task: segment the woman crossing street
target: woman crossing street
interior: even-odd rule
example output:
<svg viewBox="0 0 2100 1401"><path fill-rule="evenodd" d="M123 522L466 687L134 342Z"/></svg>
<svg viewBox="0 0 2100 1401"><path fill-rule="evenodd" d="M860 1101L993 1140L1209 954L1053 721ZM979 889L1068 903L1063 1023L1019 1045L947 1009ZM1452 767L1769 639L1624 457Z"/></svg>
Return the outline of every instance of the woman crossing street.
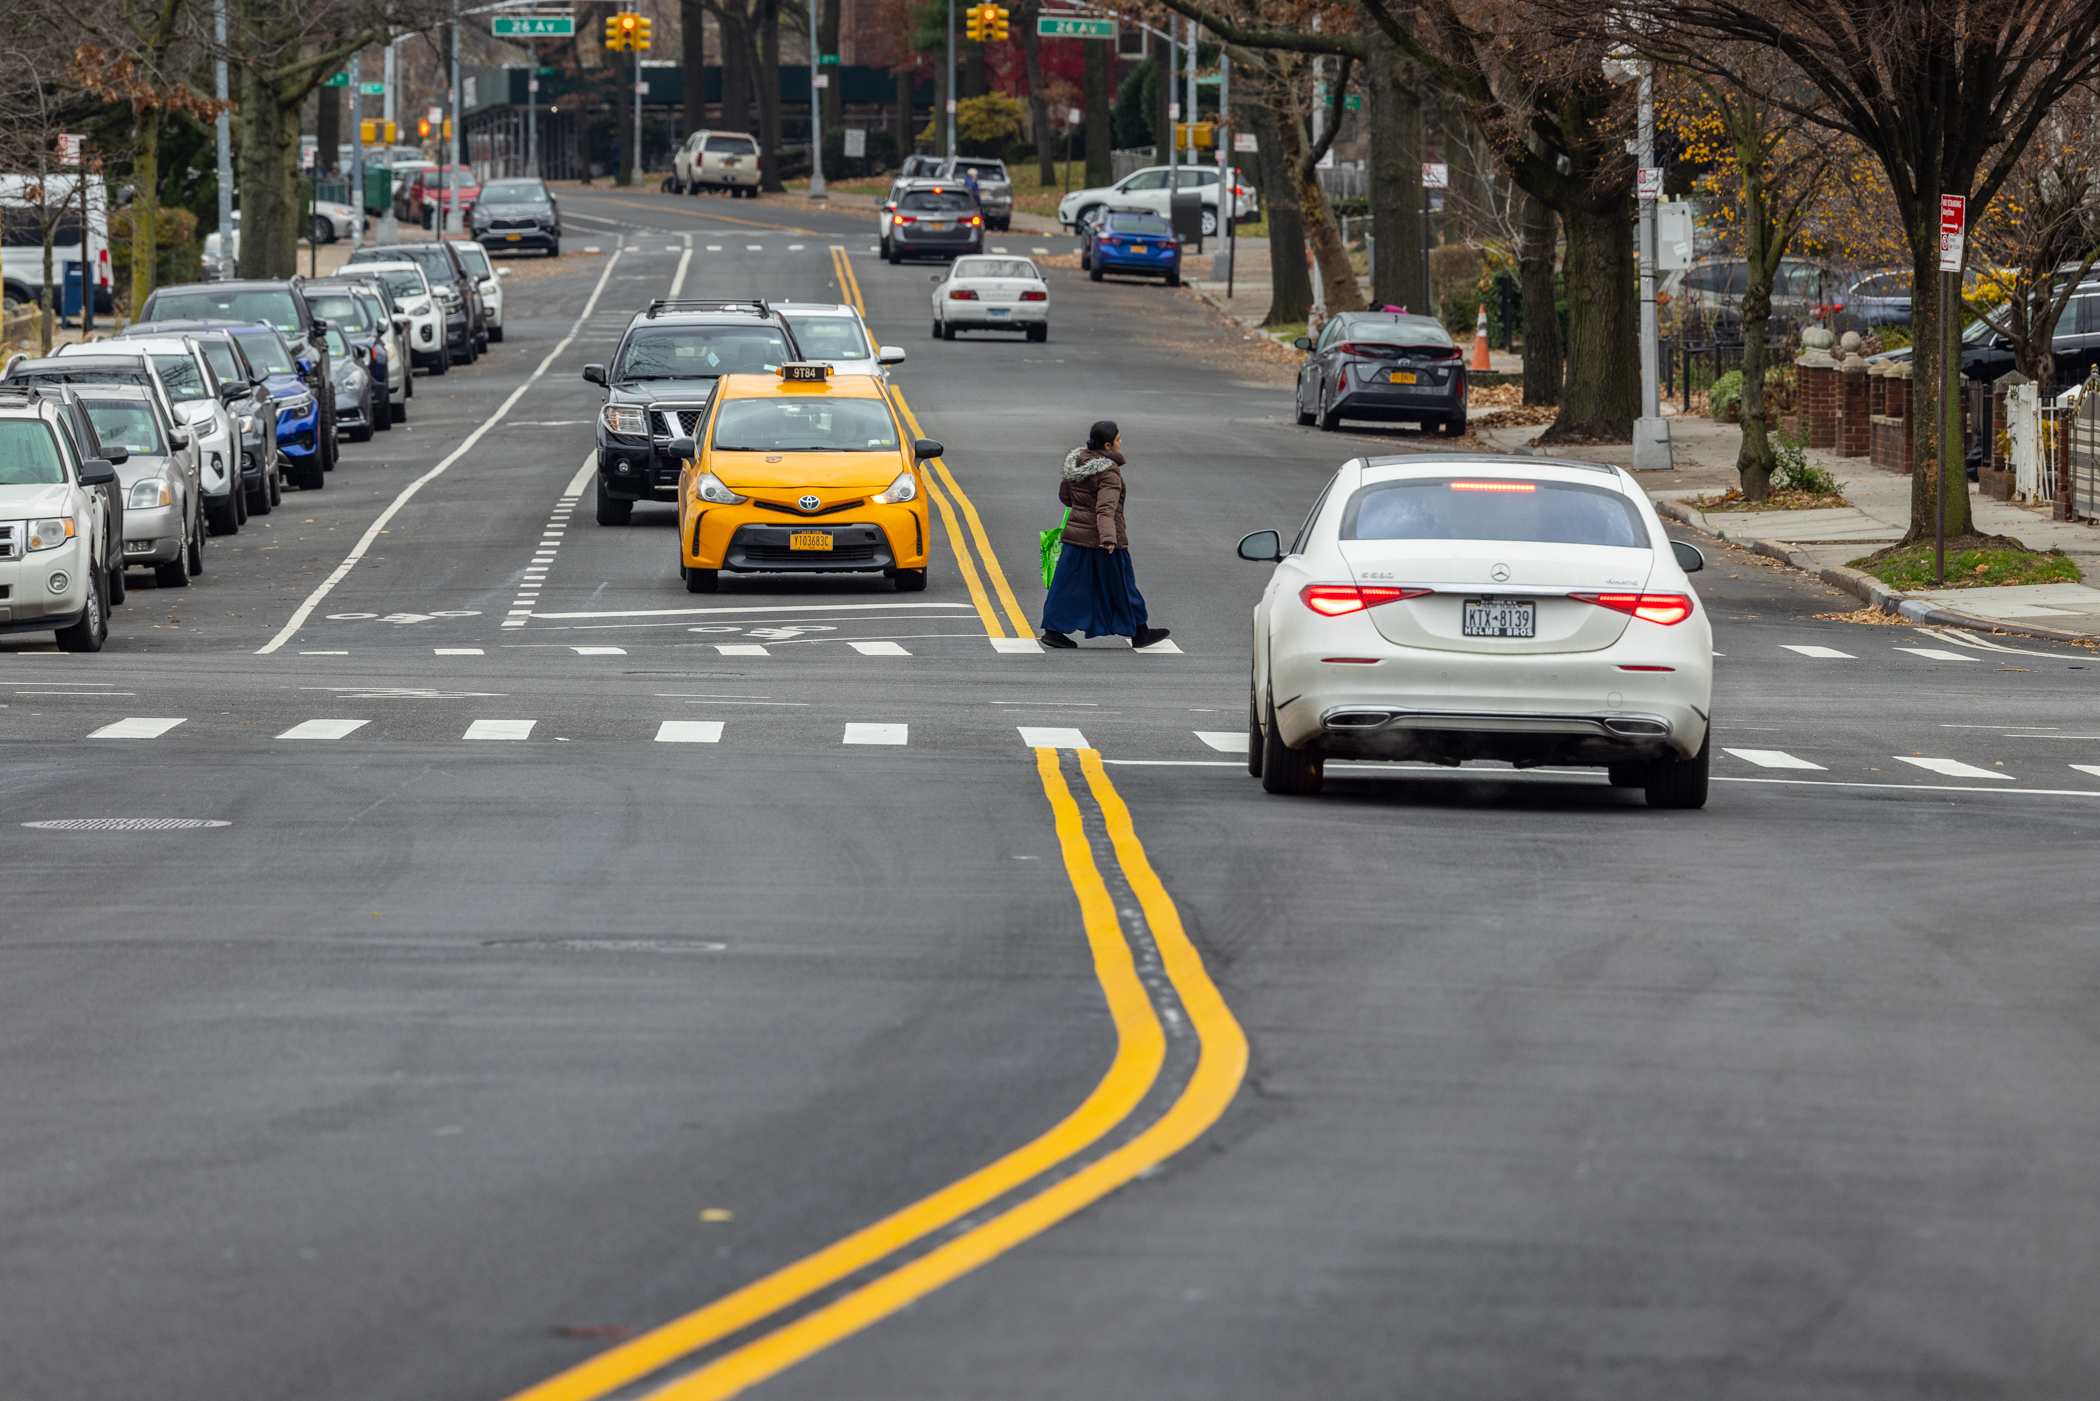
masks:
<svg viewBox="0 0 2100 1401"><path fill-rule="evenodd" d="M1135 581L1124 520L1125 486L1119 427L1111 420L1094 423L1085 446L1072 451L1065 460L1058 498L1071 509L1062 531L1059 554L1042 614L1042 644L1054 648L1077 648L1070 634L1078 631L1089 637L1116 635L1130 638L1134 648L1148 647L1169 637L1169 629L1149 627L1147 607Z"/></svg>

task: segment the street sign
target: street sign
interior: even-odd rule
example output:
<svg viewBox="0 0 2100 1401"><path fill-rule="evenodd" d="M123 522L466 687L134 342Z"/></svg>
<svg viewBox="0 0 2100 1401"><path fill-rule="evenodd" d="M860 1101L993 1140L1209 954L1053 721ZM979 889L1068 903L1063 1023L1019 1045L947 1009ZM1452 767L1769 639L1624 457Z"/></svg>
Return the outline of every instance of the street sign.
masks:
<svg viewBox="0 0 2100 1401"><path fill-rule="evenodd" d="M1344 96L1343 107L1345 111L1353 112L1362 110L1363 104L1363 95L1358 93L1349 93Z"/></svg>
<svg viewBox="0 0 2100 1401"><path fill-rule="evenodd" d="M836 53L827 53L821 55L819 60L820 66L838 66L841 61L840 55Z"/></svg>
<svg viewBox="0 0 2100 1401"><path fill-rule="evenodd" d="M568 15L517 15L494 17L491 30L495 37L572 37L575 32L573 16Z"/></svg>
<svg viewBox="0 0 2100 1401"><path fill-rule="evenodd" d="M366 96L384 96L386 90L384 82L364 82L359 85L359 92Z"/></svg>
<svg viewBox="0 0 2100 1401"><path fill-rule="evenodd" d="M849 158L864 158L866 154L866 130L859 128L848 128L844 133L843 154Z"/></svg>
<svg viewBox="0 0 2100 1401"><path fill-rule="evenodd" d="M1941 198L1941 221L1939 271L1952 273L1961 271L1964 250L1966 215L1966 196L1944 194Z"/></svg>
<svg viewBox="0 0 2100 1401"><path fill-rule="evenodd" d="M1233 143L1234 152L1258 152L1257 134L1249 132L1239 132L1234 134Z"/></svg>
<svg viewBox="0 0 2100 1401"><path fill-rule="evenodd" d="M816 73L811 80L813 88L824 89L830 87L831 75L822 73Z"/></svg>
<svg viewBox="0 0 2100 1401"><path fill-rule="evenodd" d="M1638 169L1637 190L1637 198L1641 200L1655 200L1661 197L1663 182L1663 169L1656 167L1643 167Z"/></svg>
<svg viewBox="0 0 2100 1401"><path fill-rule="evenodd" d="M1447 163L1423 163L1422 168L1422 182L1425 189L1447 189L1449 184L1449 167Z"/></svg>
<svg viewBox="0 0 2100 1401"><path fill-rule="evenodd" d="M1037 21L1038 37L1114 40L1118 34L1115 20L1053 15L1040 15Z"/></svg>
<svg viewBox="0 0 2100 1401"><path fill-rule="evenodd" d="M59 134L58 139L58 153L61 164L72 165L79 165L83 159L84 136L77 134Z"/></svg>
<svg viewBox="0 0 2100 1401"><path fill-rule="evenodd" d="M1083 120L1083 114L1082 109L1075 107L1067 109L1067 124L1075 126L1080 124Z"/></svg>
<svg viewBox="0 0 2100 1401"><path fill-rule="evenodd" d="M349 83L349 76L347 70L336 72L323 81L322 87L347 87Z"/></svg>

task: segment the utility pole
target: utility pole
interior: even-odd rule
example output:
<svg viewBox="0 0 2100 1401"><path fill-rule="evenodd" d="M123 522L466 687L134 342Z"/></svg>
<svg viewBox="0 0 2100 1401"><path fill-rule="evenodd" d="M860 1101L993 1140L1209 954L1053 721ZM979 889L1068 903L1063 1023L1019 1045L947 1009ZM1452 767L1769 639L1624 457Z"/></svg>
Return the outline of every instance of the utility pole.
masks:
<svg viewBox="0 0 2100 1401"><path fill-rule="evenodd" d="M812 155L812 172L809 193L811 197L821 197L827 194L822 164L822 89L828 81L828 75L823 74L819 32L819 5L813 0L807 6L809 13L810 122Z"/></svg>
<svg viewBox="0 0 2100 1401"><path fill-rule="evenodd" d="M630 169L631 173L630 184L639 187L643 180L642 138L642 107L643 87L641 49L636 47L633 54L633 142Z"/></svg>
<svg viewBox="0 0 2100 1401"><path fill-rule="evenodd" d="M453 0L450 52L450 69L451 147L449 164L455 168L447 175L441 175L440 190L450 189L451 199L440 225L440 233L457 233L460 220L458 173L457 167L464 164L462 156L464 140L460 64L459 0Z"/></svg>
<svg viewBox="0 0 2100 1401"><path fill-rule="evenodd" d="M220 54L215 61L215 95L221 107L216 117L218 226L221 242L221 268L232 267L234 234L232 213L233 191L230 134L230 115L225 105L229 98L228 66L224 55L227 38L226 0L213 0L214 38Z"/></svg>
<svg viewBox="0 0 2100 1401"><path fill-rule="evenodd" d="M1180 104L1174 100L1174 82L1178 72L1177 21L1170 14L1167 18L1168 30L1161 36L1165 42L1165 66L1163 71L1156 75L1156 81L1164 82L1168 100L1168 130L1161 138L1165 163L1169 166L1170 216L1172 207L1171 196L1179 191L1179 167L1177 159L1176 129L1181 119Z"/></svg>
<svg viewBox="0 0 2100 1401"><path fill-rule="evenodd" d="M348 202L352 211L351 243L353 248L362 244L364 228L364 145L362 129L362 111L363 97L361 77L362 52L351 55L349 67L349 81L352 149L350 195ZM329 153L318 153L315 174L317 179ZM313 233L311 226L307 232L311 240Z"/></svg>
<svg viewBox="0 0 2100 1401"><path fill-rule="evenodd" d="M1673 466L1669 426L1659 413L1658 320L1656 298L1657 229L1656 204L1661 195L1659 170L1655 170L1652 63L1640 64L1638 96L1638 157L1643 185L1638 203L1640 219L1640 329L1641 415L1634 432L1634 470L1667 470Z"/></svg>
<svg viewBox="0 0 2100 1401"><path fill-rule="evenodd" d="M536 95L539 89L536 38L528 38L528 119L526 131L526 158L527 174L535 177L539 175L536 135Z"/></svg>
<svg viewBox="0 0 2100 1401"><path fill-rule="evenodd" d="M956 73L955 0L948 0L946 26L946 155L953 159L958 153L956 126Z"/></svg>

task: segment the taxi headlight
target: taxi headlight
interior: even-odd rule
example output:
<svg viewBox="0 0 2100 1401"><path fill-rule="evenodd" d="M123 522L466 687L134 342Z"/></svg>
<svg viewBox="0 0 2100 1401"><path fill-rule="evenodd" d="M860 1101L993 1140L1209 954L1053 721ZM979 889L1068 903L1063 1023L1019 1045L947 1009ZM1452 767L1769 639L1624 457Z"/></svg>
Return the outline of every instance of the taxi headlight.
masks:
<svg viewBox="0 0 2100 1401"><path fill-rule="evenodd" d="M875 502L882 504L903 504L916 499L918 493L915 475L912 471L906 470L901 472L885 490L871 499Z"/></svg>
<svg viewBox="0 0 2100 1401"><path fill-rule="evenodd" d="M631 436L641 436L647 433L646 412L640 405L608 404L603 409L602 418L607 429L616 434Z"/></svg>
<svg viewBox="0 0 2100 1401"><path fill-rule="evenodd" d="M70 518L36 520L30 523L27 545L31 551L47 550L63 545L74 536L74 524Z"/></svg>
<svg viewBox="0 0 2100 1401"><path fill-rule="evenodd" d="M695 493L704 501L714 504L741 504L750 499L732 491L711 472L702 472L695 482Z"/></svg>
<svg viewBox="0 0 2100 1401"><path fill-rule="evenodd" d="M149 477L133 483L127 495L127 507L137 509L151 508L170 504L172 499L168 484L163 478Z"/></svg>

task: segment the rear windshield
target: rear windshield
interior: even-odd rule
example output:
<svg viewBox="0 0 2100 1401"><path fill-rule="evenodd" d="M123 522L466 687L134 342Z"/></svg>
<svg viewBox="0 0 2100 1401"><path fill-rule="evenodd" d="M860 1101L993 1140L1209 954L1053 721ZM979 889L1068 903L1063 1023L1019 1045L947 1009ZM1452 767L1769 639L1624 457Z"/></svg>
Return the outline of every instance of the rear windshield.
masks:
<svg viewBox="0 0 2100 1401"><path fill-rule="evenodd" d="M1384 324L1376 323L1350 323L1341 332L1341 339L1354 344L1411 348L1426 347L1449 348L1455 343L1447 332L1435 323L1425 322Z"/></svg>
<svg viewBox="0 0 2100 1401"><path fill-rule="evenodd" d="M244 334L239 336L244 351L251 363L265 375L290 375L296 372L288 351L275 335Z"/></svg>
<svg viewBox="0 0 2100 1401"><path fill-rule="evenodd" d="M502 180L490 183L482 188L482 203L487 204L512 203L550 203L550 198L543 184L536 180Z"/></svg>
<svg viewBox="0 0 2100 1401"><path fill-rule="evenodd" d="M988 179L1005 180L1007 176L1003 166L998 164L963 161L957 164L954 170L955 177L959 178L966 173L975 173L981 180Z"/></svg>
<svg viewBox="0 0 2100 1401"><path fill-rule="evenodd" d="M0 421L0 485L16 486L57 484L65 480L62 462L54 439L48 427L39 421L17 419Z"/></svg>
<svg viewBox="0 0 2100 1401"><path fill-rule="evenodd" d="M733 154L755 154L757 149L755 142L748 137L728 136L712 136L706 139L705 148L706 152Z"/></svg>
<svg viewBox="0 0 2100 1401"><path fill-rule="evenodd" d="M709 378L730 373L771 373L789 358L785 339L775 326L723 326L663 327L640 330L631 335L623 349L615 377L622 381L657 379Z"/></svg>
<svg viewBox="0 0 2100 1401"><path fill-rule="evenodd" d="M1024 259L967 258L957 261L952 276L960 278L1003 278L1040 280L1040 274L1032 263Z"/></svg>
<svg viewBox="0 0 2100 1401"><path fill-rule="evenodd" d="M791 323L798 347L806 358L816 360L867 359L872 354L857 319L850 317L793 317Z"/></svg>
<svg viewBox="0 0 2100 1401"><path fill-rule="evenodd" d="M722 405L714 424L713 445L717 450L779 452L786 451L864 451L897 448L898 432L886 405L878 399L735 399Z"/></svg>
<svg viewBox="0 0 2100 1401"><path fill-rule="evenodd" d="M371 327L363 303L351 293L318 293L308 290L309 306L317 318L334 321L353 333L363 333Z"/></svg>
<svg viewBox="0 0 2100 1401"><path fill-rule="evenodd" d="M99 439L106 446L120 446L131 454L162 455L166 452L154 414L148 405L137 401L106 400L102 401L84 401L83 405Z"/></svg>
<svg viewBox="0 0 2100 1401"><path fill-rule="evenodd" d="M296 335L303 333L296 302L290 292L271 290L214 291L205 286L164 290L154 293L150 320L217 319L266 323L287 334Z"/></svg>
<svg viewBox="0 0 2100 1401"><path fill-rule="evenodd" d="M913 191L906 194L900 202L900 208L910 211L929 211L970 212L976 208L975 200L965 191Z"/></svg>
<svg viewBox="0 0 2100 1401"><path fill-rule="evenodd" d="M1647 531L1633 503L1619 492L1583 484L1482 477L1381 482L1358 490L1345 508L1339 537L1344 540L1465 540L1651 548Z"/></svg>
<svg viewBox="0 0 2100 1401"><path fill-rule="evenodd" d="M1116 233L1167 236L1171 231L1166 221L1157 217L1119 214L1111 216L1108 226L1111 231Z"/></svg>
<svg viewBox="0 0 2100 1401"><path fill-rule="evenodd" d="M213 394L204 384L202 372L193 358L186 354L156 354L151 357L159 371L171 399L178 402L212 398Z"/></svg>

